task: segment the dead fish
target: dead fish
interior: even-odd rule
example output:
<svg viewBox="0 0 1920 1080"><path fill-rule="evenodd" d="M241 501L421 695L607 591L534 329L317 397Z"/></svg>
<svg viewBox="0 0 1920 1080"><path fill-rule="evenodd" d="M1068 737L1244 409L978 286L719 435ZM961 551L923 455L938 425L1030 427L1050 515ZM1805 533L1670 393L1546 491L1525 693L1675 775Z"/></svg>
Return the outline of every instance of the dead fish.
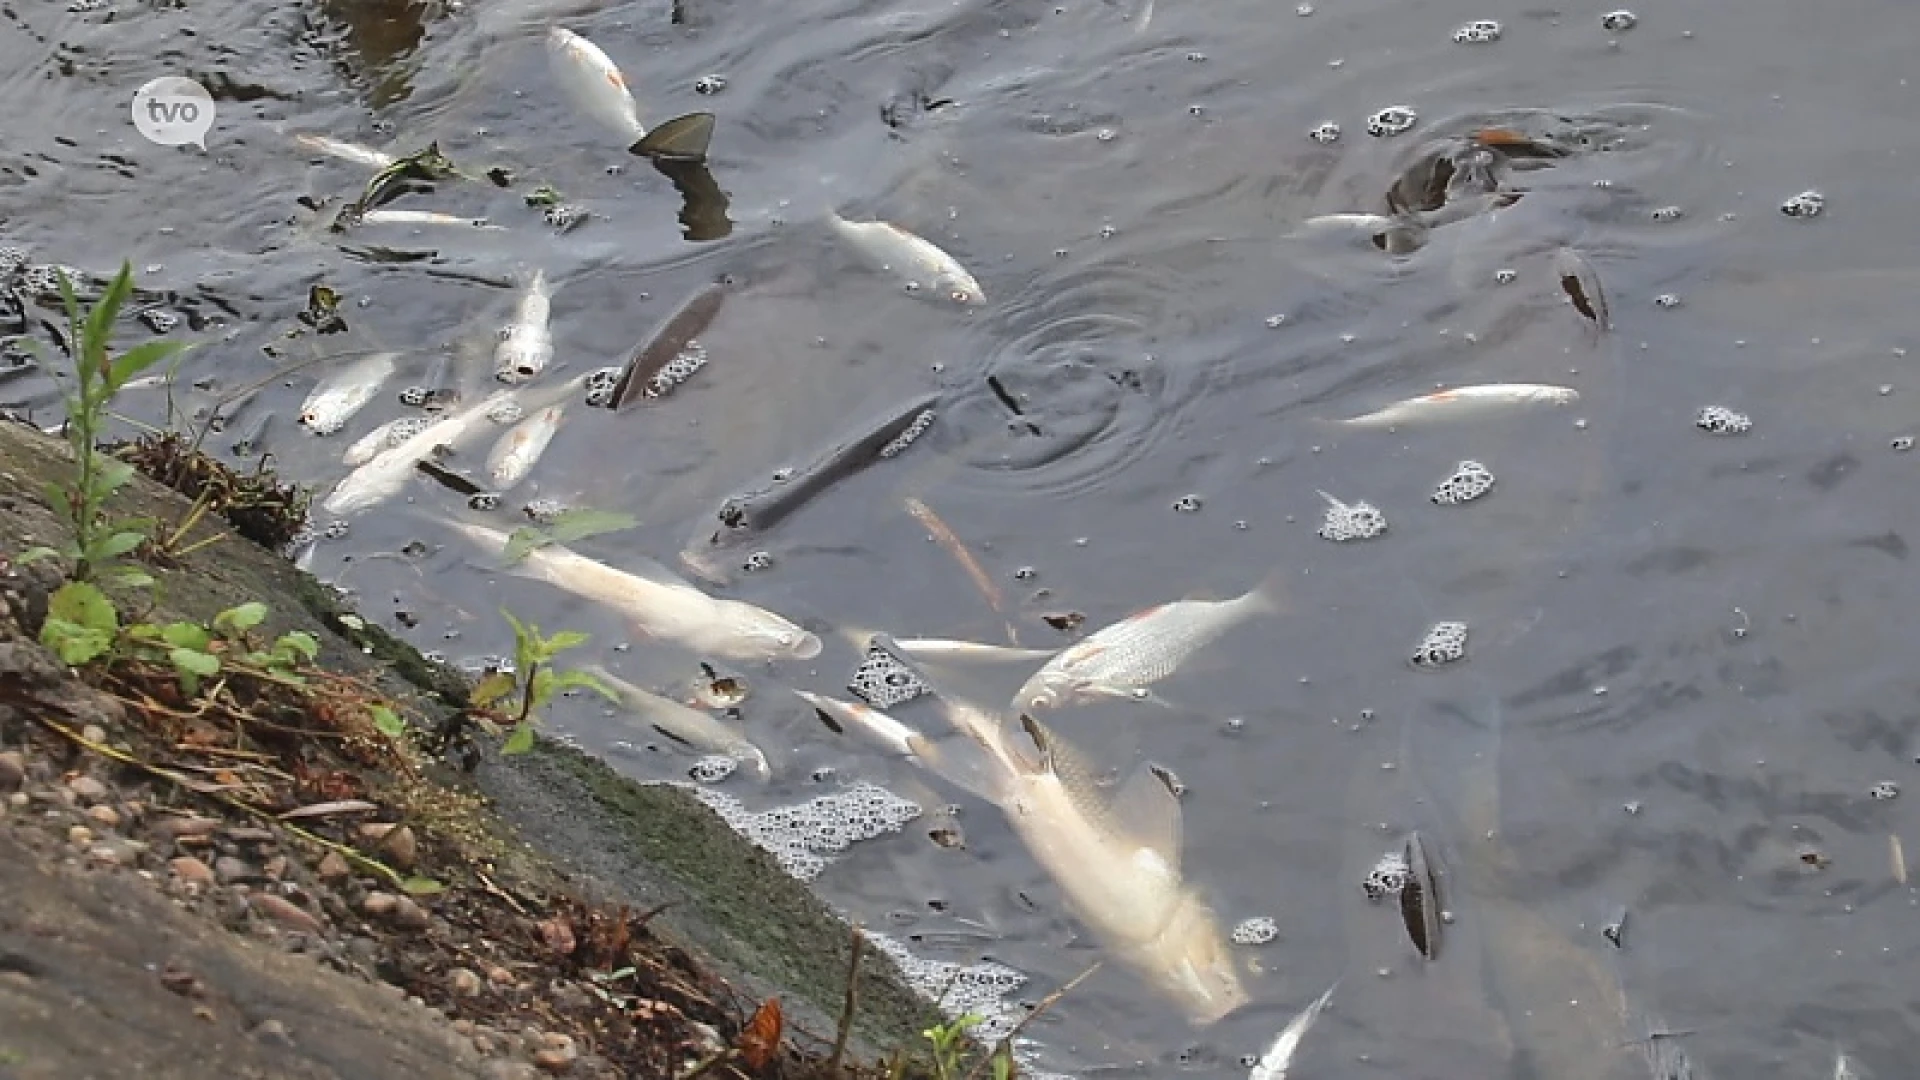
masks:
<svg viewBox="0 0 1920 1080"><path fill-rule="evenodd" d="M582 35L557 27L550 29L546 42L550 69L575 106L609 128L627 145L631 153L675 161L702 161L706 159L715 119L708 113L694 113L668 121L650 133L640 119L638 107L619 68L603 50Z"/></svg>
<svg viewBox="0 0 1920 1080"><path fill-rule="evenodd" d="M1836 1050L1836 1056L1833 1071L1833 1080L1866 1080L1865 1074L1855 1062L1842 1050Z"/></svg>
<svg viewBox="0 0 1920 1080"><path fill-rule="evenodd" d="M449 413L401 442L379 452L346 476L322 503L322 508L331 514L342 515L360 512L385 500L400 492L418 464L441 445L456 445L490 423L489 411L514 397L512 391L500 390L490 397L465 409Z"/></svg>
<svg viewBox="0 0 1920 1080"><path fill-rule="evenodd" d="M485 219L461 217L437 211L398 209L371 209L356 215L360 224L369 224L459 226L495 231L504 231L506 227L491 224Z"/></svg>
<svg viewBox="0 0 1920 1080"><path fill-rule="evenodd" d="M771 768L763 751L751 741L708 713L643 689L616 676L599 665L585 665L580 669L612 690L622 709L668 737L700 750L725 755L747 766L763 781L771 777Z"/></svg>
<svg viewBox="0 0 1920 1080"><path fill-rule="evenodd" d="M719 583L730 579L731 575L719 558L723 552L763 537L779 523L837 483L871 465L895 457L920 438L934 421L937 393L918 398L867 429L817 455L809 465L781 475L769 486L727 499L714 516L714 524L701 523L680 556L685 564L697 574Z"/></svg>
<svg viewBox="0 0 1920 1080"><path fill-rule="evenodd" d="M1347 427L1387 428L1420 422L1454 421L1477 418L1517 407L1541 405L1563 406L1578 401L1579 393L1571 388L1539 384L1502 383L1462 386L1397 402L1380 410L1341 421Z"/></svg>
<svg viewBox="0 0 1920 1080"><path fill-rule="evenodd" d="M822 715L837 731L850 729L893 754L906 758L921 759L931 754L931 747L924 735L887 714L870 706L795 689L795 694Z"/></svg>
<svg viewBox="0 0 1920 1080"><path fill-rule="evenodd" d="M631 357L611 394L611 406L617 411L637 400L664 396L686 377L672 370L676 362L684 364L683 356L695 339L709 327L723 304L727 291L723 285L715 282L698 291L666 320Z"/></svg>
<svg viewBox="0 0 1920 1080"><path fill-rule="evenodd" d="M1611 329L1609 310L1599 277L1590 261L1570 248L1562 247L1555 252L1553 267L1562 288L1577 311L1602 332Z"/></svg>
<svg viewBox="0 0 1920 1080"><path fill-rule="evenodd" d="M649 560L635 559L644 573L624 572L556 544L539 547L507 569L512 573L542 581L621 613L643 634L673 642L694 652L745 660L786 658L809 659L820 654L823 645L817 636L774 613L740 601L711 597ZM509 538L508 533L481 525L455 521L451 525L491 553L503 553Z"/></svg>
<svg viewBox="0 0 1920 1080"><path fill-rule="evenodd" d="M1329 1003L1338 981L1301 1010L1281 1031L1267 1050L1254 1062L1248 1080L1286 1080L1288 1068L1306 1034Z"/></svg>
<svg viewBox="0 0 1920 1080"><path fill-rule="evenodd" d="M932 294L964 306L977 306L985 303L984 293L976 279L952 256L937 246L897 225L882 221L860 222L849 221L830 209L826 217L834 230L878 270L900 276L912 290L928 286Z"/></svg>
<svg viewBox="0 0 1920 1080"><path fill-rule="evenodd" d="M890 638L894 645L918 660L934 662L1028 662L1053 658L1060 650L1018 648L963 640L930 638ZM862 648L877 636L867 631L851 630L847 632Z"/></svg>
<svg viewBox="0 0 1920 1080"><path fill-rule="evenodd" d="M534 413L516 424L500 437L488 456L486 468L495 492L505 492L520 483L535 466L557 432L564 414L564 405L553 405Z"/></svg>
<svg viewBox="0 0 1920 1080"><path fill-rule="evenodd" d="M1427 229L1418 219L1408 216L1391 217L1372 213L1344 212L1317 216L1303 221L1287 238L1296 240L1317 237L1339 237L1344 235L1363 240L1379 250L1396 255L1410 254L1425 244Z"/></svg>
<svg viewBox="0 0 1920 1080"><path fill-rule="evenodd" d="M292 141L305 148L355 164L378 170L392 166L397 160L393 155L356 144L335 139L328 136L311 134L295 134Z"/></svg>
<svg viewBox="0 0 1920 1080"><path fill-rule="evenodd" d="M1409 834L1405 848L1405 857L1408 870L1406 881L1400 892L1400 902L1403 921L1410 938L1422 956L1429 960L1436 959L1440 945L1440 915L1442 899L1439 893L1435 872L1418 831Z"/></svg>
<svg viewBox="0 0 1920 1080"><path fill-rule="evenodd" d="M495 351L495 375L500 381L513 386L538 376L552 359L554 350L550 329L551 291L543 270L536 268L527 278L522 295L517 303L513 321L504 330Z"/></svg>
<svg viewBox="0 0 1920 1080"><path fill-rule="evenodd" d="M372 401L395 370L396 353L382 352L368 355L322 378L314 387L301 406L299 423L316 435L332 435L341 430L349 419Z"/></svg>
<svg viewBox="0 0 1920 1080"><path fill-rule="evenodd" d="M1278 569L1257 586L1238 598L1220 601L1190 599L1154 606L1106 627L1057 653L1019 689L1014 700L1021 709L1057 708L1099 696L1150 698L1145 688L1172 675L1192 655L1252 617L1281 612L1285 577Z"/></svg>
<svg viewBox="0 0 1920 1080"><path fill-rule="evenodd" d="M351 445L342 455L342 463L351 467L363 465L381 452L405 441L434 422L434 418L425 416L406 416L390 420L376 427Z"/></svg>

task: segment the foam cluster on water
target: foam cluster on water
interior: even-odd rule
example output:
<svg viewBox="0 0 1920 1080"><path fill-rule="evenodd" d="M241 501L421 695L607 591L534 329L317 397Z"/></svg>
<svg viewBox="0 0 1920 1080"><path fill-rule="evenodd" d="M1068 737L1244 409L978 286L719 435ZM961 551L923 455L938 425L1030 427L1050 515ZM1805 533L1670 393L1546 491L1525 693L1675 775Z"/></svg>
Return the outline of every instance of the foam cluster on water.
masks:
<svg viewBox="0 0 1920 1080"><path fill-rule="evenodd" d="M161 308L156 307L143 310L137 315L138 319L155 332L161 334L169 333L178 326L181 320L180 316Z"/></svg>
<svg viewBox="0 0 1920 1080"><path fill-rule="evenodd" d="M1324 122L1311 129L1308 136L1315 141L1324 144L1331 144L1336 142L1341 138L1342 130L1339 124L1332 122Z"/></svg>
<svg viewBox="0 0 1920 1080"><path fill-rule="evenodd" d="M1025 1017L1028 1010L1007 997L1029 982L1025 974L997 962L983 961L967 964L918 957L899 941L881 932L862 930L868 944L894 961L907 984L925 999L932 1001L951 1019L971 1015L982 1019L970 1034L983 1045L992 1046L1009 1037ZM1073 1080L1065 1075L1038 1069L1034 1062L1035 1045L1029 1040L1016 1037L1012 1051L1022 1080Z"/></svg>
<svg viewBox="0 0 1920 1080"><path fill-rule="evenodd" d="M497 403L489 408L486 414L488 420L494 423L503 425L515 423L525 416L525 409L518 403L511 400L505 400Z"/></svg>
<svg viewBox="0 0 1920 1080"><path fill-rule="evenodd" d="M678 784L722 817L730 827L773 855L783 870L800 881L809 881L822 872L834 857L855 843L898 831L921 814L921 806L869 782L856 783L834 793L820 795L799 804L756 812L748 810L737 798L709 787L683 782Z"/></svg>
<svg viewBox="0 0 1920 1080"><path fill-rule="evenodd" d="M1720 435L1738 435L1747 433L1752 427L1752 421L1747 415L1723 406L1711 405L1698 410L1695 419L1695 426L1711 434Z"/></svg>
<svg viewBox="0 0 1920 1080"><path fill-rule="evenodd" d="M1372 539L1387 532L1387 521L1382 511L1365 501L1345 503L1322 491L1322 496L1329 502L1322 524L1316 532L1321 538L1338 543L1342 543Z"/></svg>
<svg viewBox="0 0 1920 1080"><path fill-rule="evenodd" d="M921 437L935 420L935 410L927 409L921 411L902 432L880 449L879 456L884 459L894 457L905 450Z"/></svg>
<svg viewBox="0 0 1920 1080"><path fill-rule="evenodd" d="M1380 110L1369 116L1366 123L1368 134L1375 137L1388 137L1400 135L1412 129L1417 122L1417 113L1412 107L1401 105L1391 105Z"/></svg>
<svg viewBox="0 0 1920 1080"><path fill-rule="evenodd" d="M1502 24L1494 20L1475 20L1462 25L1453 32L1452 38L1456 43L1467 44L1487 43L1498 41L1503 33Z"/></svg>
<svg viewBox="0 0 1920 1080"><path fill-rule="evenodd" d="M1410 661L1415 667L1432 668L1457 662L1464 658L1469 628L1464 622L1448 621L1435 624L1423 638L1410 657Z"/></svg>
<svg viewBox="0 0 1920 1080"><path fill-rule="evenodd" d="M1613 32L1623 32L1631 29L1638 24L1638 16L1630 10L1624 9L1618 9L1602 15L1601 24L1604 29Z"/></svg>
<svg viewBox="0 0 1920 1080"><path fill-rule="evenodd" d="M898 658L875 642L869 645L864 657L849 679L848 690L876 709L886 710L930 692L930 688Z"/></svg>
<svg viewBox="0 0 1920 1080"><path fill-rule="evenodd" d="M1400 893L1408 882L1411 873L1409 865L1403 853L1398 851L1389 851L1378 860L1362 882L1362 889L1369 900L1377 902L1388 896Z"/></svg>
<svg viewBox="0 0 1920 1080"><path fill-rule="evenodd" d="M1235 926L1230 933L1230 939L1233 943L1243 945L1261 945L1272 941L1279 935L1276 921L1272 917L1260 916L1246 919Z"/></svg>
<svg viewBox="0 0 1920 1080"><path fill-rule="evenodd" d="M648 380L642 394L649 398L663 397L706 365L709 354L704 345L697 341L692 341Z"/></svg>
<svg viewBox="0 0 1920 1080"><path fill-rule="evenodd" d="M1436 505L1457 505L1472 501L1485 495L1493 489L1495 482L1494 476L1486 466L1477 461L1466 460L1458 463L1452 473L1436 487L1430 498Z"/></svg>
<svg viewBox="0 0 1920 1080"><path fill-rule="evenodd" d="M1807 190L1784 201L1780 208L1782 213L1789 217L1806 218L1817 216L1823 212L1825 200L1823 194L1816 190Z"/></svg>
<svg viewBox="0 0 1920 1080"><path fill-rule="evenodd" d="M722 754L702 756L688 770L689 777L696 783L708 785L717 784L725 780L737 770L739 763L735 758Z"/></svg>
<svg viewBox="0 0 1920 1080"><path fill-rule="evenodd" d="M623 368L616 366L598 368L587 375L584 381L586 392L586 402L590 407L607 408L613 406L613 393L623 374Z"/></svg>

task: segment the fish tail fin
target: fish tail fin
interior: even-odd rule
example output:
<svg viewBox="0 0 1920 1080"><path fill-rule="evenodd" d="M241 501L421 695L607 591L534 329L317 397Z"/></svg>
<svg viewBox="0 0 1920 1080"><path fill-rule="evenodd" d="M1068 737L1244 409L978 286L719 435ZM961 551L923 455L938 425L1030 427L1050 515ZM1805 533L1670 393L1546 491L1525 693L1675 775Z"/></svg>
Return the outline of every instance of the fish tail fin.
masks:
<svg viewBox="0 0 1920 1080"><path fill-rule="evenodd" d="M653 128L628 148L631 154L663 162L702 164L706 162L716 122L714 114L707 112L695 112L671 119Z"/></svg>

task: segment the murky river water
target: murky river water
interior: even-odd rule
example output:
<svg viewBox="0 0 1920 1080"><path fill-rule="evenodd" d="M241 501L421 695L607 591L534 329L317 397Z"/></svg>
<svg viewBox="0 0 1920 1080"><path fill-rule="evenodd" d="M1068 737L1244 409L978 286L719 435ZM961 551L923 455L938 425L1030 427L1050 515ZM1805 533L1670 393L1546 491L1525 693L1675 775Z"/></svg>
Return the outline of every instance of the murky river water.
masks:
<svg viewBox="0 0 1920 1080"><path fill-rule="evenodd" d="M920 393L941 392L940 418L919 446L833 489L771 535L772 569L738 577L730 592L808 623L830 642L817 660L748 671L747 729L774 761L772 784L724 783L753 808L869 778L934 807L957 802L965 848L930 842L932 819L850 851L817 880L833 903L943 959L997 958L1029 973L1034 1000L1099 956L997 810L826 729L782 685L839 693L858 655L839 627L1004 642L1004 622L902 505L916 496L949 522L1005 592L1023 645L1066 643L1039 615L1078 610L1091 628L1186 593L1239 594L1277 566L1288 571L1288 613L1240 629L1160 689L1172 703L1078 708L1058 726L1110 770L1156 761L1186 783L1184 868L1229 921L1271 915L1278 939L1238 950L1254 1004L1197 1033L1127 970L1109 965L1031 1027L1046 1067L1085 1075L1234 1076L1300 1006L1340 981L1295 1070L1319 1077L1642 1077L1635 1037L1671 1029L1700 1076L1830 1076L1836 1046L1889 1077L1920 1042L1913 894L1893 878L1888 837L1917 838L1910 798L1870 798L1878 782L1908 783L1916 760L1912 456L1892 443L1919 428L1910 175L1920 139L1908 69L1920 8L1884 1L1647 4L1631 30L1602 29L1603 9L1450 3L1122 3L716 3L692 0L545 9L202 1L73 9L37 0L0 9L7 134L0 155L0 237L46 261L105 271L125 257L194 320L178 403L190 409L298 359L355 349L400 349L402 373L343 435L318 440L293 424L312 371L272 384L210 438L224 453L244 434L300 481L331 485L345 441L406 409L398 387L468 374L477 391L518 270L540 266L555 284L556 378L619 363L685 296L724 274L734 289L704 341L709 364L668 400L620 415L576 407L532 479L489 516L424 479L316 550L313 567L422 646L464 659L511 649L498 608L594 634L593 658L653 686L693 674L690 657L636 642L609 612L495 570L442 520L470 516L510 529L528 497L631 512L643 525L578 545L613 564L642 553L668 562L718 503ZM567 107L547 70L542 37L554 22L590 36L620 63L649 121L705 107L719 115L710 169L728 201L723 238L687 240L675 185ZM1386 190L1419 156L1490 126L1553 134L1571 153L1505 178L1522 200L1433 229L1416 252L1392 257L1351 233L1295 235L1314 214L1383 210ZM368 171L296 149L302 131L408 152L433 141L464 167L511 169L513 189L455 183L398 204L490 218L509 232L380 225L331 236L324 227ZM972 267L990 301L972 312L909 293L854 261L819 218L827 206L913 228ZM1357 431L1318 424L1453 383L1560 382L1582 392L1578 404L1429 430ZM1412 829L1447 868L1453 917L1437 960L1419 960L1389 905L1368 905L1359 882ZM127 122L132 90L165 73L199 78L220 103L207 151L146 144ZM1606 288L1615 331L1595 335L1562 296L1551 258L1563 244L1586 254ZM1341 545L1316 537L1325 492L1385 511L1385 537ZM311 284L343 293L346 334L288 337ZM1465 621L1468 659L1429 672L1407 662L1429 625ZM595 747L632 736L587 700L567 701L550 722ZM1486 499L1437 507L1428 494L1464 458L1498 477ZM596 216L561 234L522 201L541 182ZM31 373L0 384L8 402L57 420L57 381ZM642 777L682 777L691 759L659 740L618 760ZM1750 433L1716 438L1693 423L1709 404L1749 414ZM1411 132L1370 138L1367 115L1398 103L1419 113ZM1781 201L1812 188L1829 200L1819 217L1787 217ZM1457 44L1452 31L1473 18L1502 23L1498 41ZM1599 933L1619 906L1631 912L1622 950ZM166 415L153 393L123 404L148 423ZM424 261L383 261L379 248L437 253ZM899 715L938 729L921 701Z"/></svg>

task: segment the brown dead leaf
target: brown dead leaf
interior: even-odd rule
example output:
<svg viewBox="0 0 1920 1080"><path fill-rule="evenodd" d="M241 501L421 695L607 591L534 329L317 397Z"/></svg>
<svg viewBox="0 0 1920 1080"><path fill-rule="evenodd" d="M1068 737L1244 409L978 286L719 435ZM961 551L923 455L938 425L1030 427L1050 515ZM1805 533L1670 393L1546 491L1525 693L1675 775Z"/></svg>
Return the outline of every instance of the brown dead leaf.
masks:
<svg viewBox="0 0 1920 1080"><path fill-rule="evenodd" d="M766 1068L778 1052L783 1028L782 1014L778 998L768 998L757 1010L741 1034L738 1047L744 1060L756 1072Z"/></svg>

